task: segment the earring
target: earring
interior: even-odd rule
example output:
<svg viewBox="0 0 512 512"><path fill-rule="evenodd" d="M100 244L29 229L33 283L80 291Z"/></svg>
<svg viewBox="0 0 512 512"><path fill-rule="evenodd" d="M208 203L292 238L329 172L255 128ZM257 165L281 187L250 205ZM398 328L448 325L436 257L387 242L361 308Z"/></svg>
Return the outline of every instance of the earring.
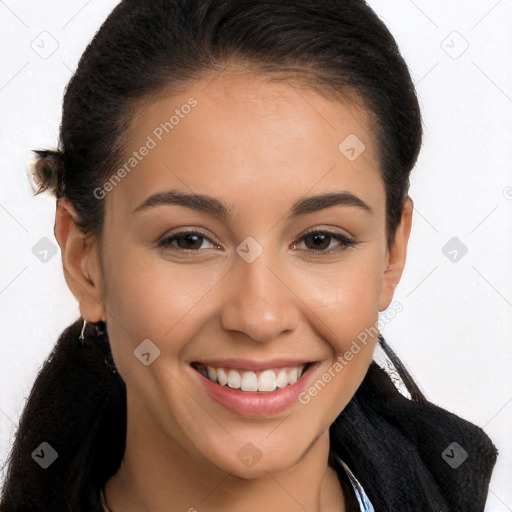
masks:
<svg viewBox="0 0 512 512"><path fill-rule="evenodd" d="M103 352L103 360L106 366L108 367L112 374L118 373L110 350L109 342L101 339L107 332L98 324L92 324L94 333L92 334L98 339L95 339L95 345L98 344ZM88 322L84 319L82 328L79 337L79 341L82 345L86 345L88 341L85 338L85 330Z"/></svg>
<svg viewBox="0 0 512 512"><path fill-rule="evenodd" d="M85 344L86 343L85 336L85 329L87 324L86 320L84 320L80 335L79 336L79 340L81 344Z"/></svg>

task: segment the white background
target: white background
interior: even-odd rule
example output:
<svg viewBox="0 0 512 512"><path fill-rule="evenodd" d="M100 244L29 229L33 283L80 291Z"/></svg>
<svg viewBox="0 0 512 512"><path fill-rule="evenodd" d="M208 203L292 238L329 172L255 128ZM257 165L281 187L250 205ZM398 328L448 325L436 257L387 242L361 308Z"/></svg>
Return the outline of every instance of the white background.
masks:
<svg viewBox="0 0 512 512"><path fill-rule="evenodd" d="M512 0L370 0L370 4L392 31L410 68L422 106L426 133L424 146L412 178L410 194L416 204L406 270L394 296L405 308L382 332L431 401L484 428L500 451L491 483L486 511L512 511L512 379L510 369L512 365L512 58ZM78 317L78 308L64 281L59 253L43 264L31 250L43 236L53 241L55 202L50 196L33 197L24 175L31 149L56 147L63 90L87 42L117 2L113 0L20 1L0 0L0 220L2 237L0 275L0 468L4 464L22 407L40 366L63 329ZM468 253L453 263L441 250L455 236L468 248Z"/></svg>

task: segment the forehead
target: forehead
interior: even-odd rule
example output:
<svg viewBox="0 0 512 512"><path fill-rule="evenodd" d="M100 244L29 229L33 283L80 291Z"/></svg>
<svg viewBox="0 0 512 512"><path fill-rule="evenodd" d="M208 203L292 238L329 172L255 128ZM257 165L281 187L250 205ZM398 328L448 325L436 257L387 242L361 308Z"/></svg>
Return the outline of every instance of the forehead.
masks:
<svg viewBox="0 0 512 512"><path fill-rule="evenodd" d="M113 196L126 214L151 194L177 188L222 198L225 203L256 209L275 200L283 204L294 202L298 196L343 189L357 194L379 210L384 208L384 189L379 170L377 149L368 114L359 106L349 101L327 99L313 90L292 79L269 80L269 76L233 71L226 72L196 81L185 90L176 94L161 94L142 105L130 127L123 157L124 177L106 199L111 202Z"/></svg>

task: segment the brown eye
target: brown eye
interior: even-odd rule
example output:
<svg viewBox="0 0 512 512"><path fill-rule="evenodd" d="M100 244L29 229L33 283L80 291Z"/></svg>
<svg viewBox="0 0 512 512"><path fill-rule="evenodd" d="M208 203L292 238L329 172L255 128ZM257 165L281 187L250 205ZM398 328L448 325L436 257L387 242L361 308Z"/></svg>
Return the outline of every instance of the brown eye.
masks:
<svg viewBox="0 0 512 512"><path fill-rule="evenodd" d="M205 248L215 248L219 245L213 244L203 233L190 231L190 232L185 231L182 232L166 235L158 242L158 246L168 248L179 250L192 251L197 252L201 249L206 240L212 245Z"/></svg>
<svg viewBox="0 0 512 512"><path fill-rule="evenodd" d="M176 237L175 237L178 247L185 249L198 249L201 247L203 238L195 234L188 234Z"/></svg>
<svg viewBox="0 0 512 512"><path fill-rule="evenodd" d="M331 236L325 233L314 233L303 238L306 242L306 246L311 249L318 250L324 250L328 248L330 244L331 240ZM312 243L312 246L309 246L307 242L309 239Z"/></svg>
<svg viewBox="0 0 512 512"><path fill-rule="evenodd" d="M341 234L328 231L318 231L312 231L307 233L301 237L300 241L304 241L307 249L319 254L345 250L349 247L355 246L357 242ZM337 241L339 243L333 248L328 249L332 243Z"/></svg>

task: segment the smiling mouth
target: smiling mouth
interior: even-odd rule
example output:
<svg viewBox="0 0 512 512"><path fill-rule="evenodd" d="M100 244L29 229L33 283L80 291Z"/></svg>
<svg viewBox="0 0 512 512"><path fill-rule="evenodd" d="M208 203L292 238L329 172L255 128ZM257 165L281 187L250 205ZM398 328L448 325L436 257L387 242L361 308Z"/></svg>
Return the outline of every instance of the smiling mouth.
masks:
<svg viewBox="0 0 512 512"><path fill-rule="evenodd" d="M190 365L208 380L221 386L244 392L263 392L270 393L280 389L284 389L296 383L313 363L309 363L298 366L294 366L282 368L269 369L258 371L218 367L195 362Z"/></svg>

